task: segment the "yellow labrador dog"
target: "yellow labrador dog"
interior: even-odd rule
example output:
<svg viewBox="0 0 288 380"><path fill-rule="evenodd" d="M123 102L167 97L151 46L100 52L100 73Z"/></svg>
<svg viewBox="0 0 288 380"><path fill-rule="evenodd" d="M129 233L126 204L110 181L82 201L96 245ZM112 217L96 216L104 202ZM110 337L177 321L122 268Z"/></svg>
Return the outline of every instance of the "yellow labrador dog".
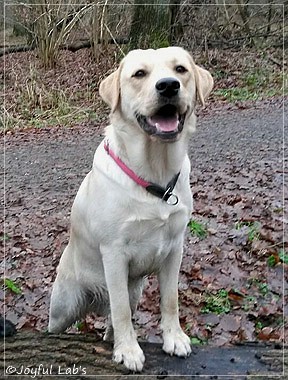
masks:
<svg viewBox="0 0 288 380"><path fill-rule="evenodd" d="M187 153L188 139L195 126L195 106L198 99L203 105L214 84L210 73L195 64L191 56L179 46L154 50L133 50L123 59L118 69L106 78L100 85L100 95L111 108L111 125L107 127L105 138L96 151L92 169L84 180L78 192L72 208L70 241L61 258L52 292L50 311L49 332L60 333L88 312L109 315L105 338L114 340L114 350L113 359L118 363L123 362L128 369L141 372L144 362L144 354L138 343L131 319L142 291L143 278L152 273L158 274L161 296L161 326L163 333L163 349L166 353L185 357L191 353L189 337L181 330L178 317L178 276L183 248L184 232L192 210L192 199L189 182L190 165Z"/></svg>

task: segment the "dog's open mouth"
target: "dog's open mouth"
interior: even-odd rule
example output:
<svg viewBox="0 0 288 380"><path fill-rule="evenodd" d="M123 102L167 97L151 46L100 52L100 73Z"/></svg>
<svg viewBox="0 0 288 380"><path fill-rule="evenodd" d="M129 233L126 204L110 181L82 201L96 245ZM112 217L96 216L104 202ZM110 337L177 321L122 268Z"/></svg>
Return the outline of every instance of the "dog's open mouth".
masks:
<svg viewBox="0 0 288 380"><path fill-rule="evenodd" d="M167 140L175 139L177 136L183 129L186 113L182 114L179 113L177 107L174 105L169 104L160 108L153 116L147 117L146 116L137 114L136 116L138 123L143 130L150 135L155 135L160 138Z"/></svg>

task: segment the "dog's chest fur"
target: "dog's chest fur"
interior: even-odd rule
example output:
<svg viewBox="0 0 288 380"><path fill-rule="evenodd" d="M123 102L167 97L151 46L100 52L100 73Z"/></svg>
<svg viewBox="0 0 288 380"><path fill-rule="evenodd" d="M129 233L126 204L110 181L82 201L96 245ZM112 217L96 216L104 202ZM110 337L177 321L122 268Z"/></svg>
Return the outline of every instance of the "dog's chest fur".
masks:
<svg viewBox="0 0 288 380"><path fill-rule="evenodd" d="M148 211L139 217L139 212L132 214L122 226L120 234L123 238L121 244L123 248L123 252L127 255L130 263L129 268L129 277L136 277L156 272L160 269L165 258L174 250L179 248L179 239L182 239L184 231L188 221L188 208L182 203L176 206L170 206L163 203L154 209Z"/></svg>

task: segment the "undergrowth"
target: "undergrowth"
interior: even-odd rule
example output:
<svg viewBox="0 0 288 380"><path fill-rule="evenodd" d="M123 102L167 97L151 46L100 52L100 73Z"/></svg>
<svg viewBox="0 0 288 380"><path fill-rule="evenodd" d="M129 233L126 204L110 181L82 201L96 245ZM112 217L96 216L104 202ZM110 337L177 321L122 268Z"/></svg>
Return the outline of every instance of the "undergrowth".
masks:
<svg viewBox="0 0 288 380"><path fill-rule="evenodd" d="M4 112L0 118L0 128L7 130L29 128L37 128L55 126L68 126L90 121L97 122L101 121L101 114L97 109L101 110L100 101L96 88L97 84L92 79L85 79L85 73L81 76L87 81L82 83L78 83L78 77L73 77L73 72L64 69L67 63L61 67L48 71L40 67L36 57L30 57L30 62L19 69L18 59L10 65L6 63L6 80L3 95L3 108ZM21 53L15 58L21 58Z"/></svg>
<svg viewBox="0 0 288 380"><path fill-rule="evenodd" d="M261 51L255 49L250 51L248 50L237 54L233 53L228 57L222 52L218 52L212 57L216 63L214 70L215 88L213 94L214 98L233 103L239 101L254 101L264 99L275 96L279 96L283 95L283 85L288 78L282 67L282 53L281 49L272 51L265 50ZM284 91L287 90L284 86Z"/></svg>

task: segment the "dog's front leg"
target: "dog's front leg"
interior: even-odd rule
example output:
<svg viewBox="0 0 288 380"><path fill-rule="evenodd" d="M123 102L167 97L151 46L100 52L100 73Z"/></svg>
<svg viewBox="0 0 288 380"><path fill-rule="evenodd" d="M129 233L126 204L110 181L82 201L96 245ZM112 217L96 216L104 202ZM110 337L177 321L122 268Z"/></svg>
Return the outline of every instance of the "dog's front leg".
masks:
<svg viewBox="0 0 288 380"><path fill-rule="evenodd" d="M184 356L185 357L191 353L190 339L183 331L179 323L178 310L178 277L182 255L181 251L177 251L171 252L166 259L158 275L161 297L161 326L163 333L163 350L170 355Z"/></svg>
<svg viewBox="0 0 288 380"><path fill-rule="evenodd" d="M111 317L114 334L114 347L113 360L119 363L123 362L126 367L131 370L137 372L142 370L145 359L143 352L138 343L136 334L133 327L132 322L128 288L128 264L126 258L117 252L111 252L111 246L110 251L102 252L106 283L108 288L111 313Z"/></svg>

